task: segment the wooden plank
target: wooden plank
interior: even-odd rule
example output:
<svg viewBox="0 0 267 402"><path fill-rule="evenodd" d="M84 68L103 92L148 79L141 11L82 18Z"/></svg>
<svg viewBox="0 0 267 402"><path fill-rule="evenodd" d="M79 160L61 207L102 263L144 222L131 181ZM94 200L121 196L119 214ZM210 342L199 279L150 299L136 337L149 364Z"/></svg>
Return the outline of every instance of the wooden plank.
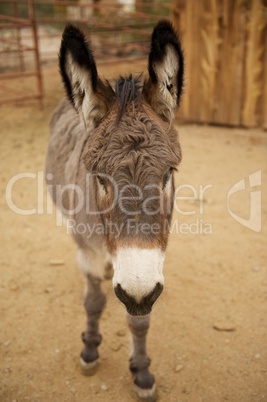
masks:
<svg viewBox="0 0 267 402"><path fill-rule="evenodd" d="M201 2L197 2L187 1L185 11L185 39L184 44L186 60L186 78L185 95L183 101L184 105L183 106L184 116L187 121L192 122L197 122L200 118L199 96L200 90L200 83L201 79L200 74L200 59L198 35L199 35L199 10L201 7Z"/></svg>
<svg viewBox="0 0 267 402"><path fill-rule="evenodd" d="M222 23L219 30L219 35L221 39L219 46L219 51L220 57L216 82L215 100L217 107L214 114L213 123L239 126L241 122L241 112L243 84L243 62L245 55L245 9L243 0L236 0L235 2L225 0L222 2Z"/></svg>
<svg viewBox="0 0 267 402"><path fill-rule="evenodd" d="M267 13L266 0L198 0L173 0L173 20L177 28L182 32L186 63L185 67L186 79L185 93L178 116L186 121L237 126L267 126L267 24Z"/></svg>
<svg viewBox="0 0 267 402"><path fill-rule="evenodd" d="M264 32L266 36L267 16L264 13L263 3L262 0L251 0L247 26L247 38L246 49L247 49L245 61L244 98L242 110L242 125L249 127L255 127L263 124L264 106L264 90L263 86L264 78L264 71L263 67L264 55L264 49L266 51L266 37L264 39ZM266 114L266 99L265 101L265 116Z"/></svg>
<svg viewBox="0 0 267 402"><path fill-rule="evenodd" d="M262 125L267 131L267 26L265 27L264 42L265 47L264 56L264 61L263 65L264 77L263 98L262 105Z"/></svg>
<svg viewBox="0 0 267 402"><path fill-rule="evenodd" d="M188 67L187 76L187 86L186 90L187 98L187 102L186 107L187 115L190 121L197 121L196 110L196 102L198 98L197 91L198 91L196 79L198 68L196 52L196 40L197 22L195 10L192 6L191 1L187 2L186 13L187 40L186 44L187 58L187 69Z"/></svg>
<svg viewBox="0 0 267 402"><path fill-rule="evenodd" d="M216 0L204 0L203 3L204 7L200 15L200 34L199 39L201 56L200 54L200 90L198 98L200 113L199 121L207 123L212 121L215 108L214 97L216 86L218 56L218 43L219 39L218 34L218 5Z"/></svg>
<svg viewBox="0 0 267 402"><path fill-rule="evenodd" d="M188 11L186 7L186 0L175 0L172 9L171 19L179 34L181 38L184 51L185 61L185 74L184 91L181 104L177 114L178 120L186 121L190 121L190 115L189 111L190 107L190 101L188 93L188 76L190 76L190 62L189 64L190 56L190 44L189 37L190 33L186 26Z"/></svg>

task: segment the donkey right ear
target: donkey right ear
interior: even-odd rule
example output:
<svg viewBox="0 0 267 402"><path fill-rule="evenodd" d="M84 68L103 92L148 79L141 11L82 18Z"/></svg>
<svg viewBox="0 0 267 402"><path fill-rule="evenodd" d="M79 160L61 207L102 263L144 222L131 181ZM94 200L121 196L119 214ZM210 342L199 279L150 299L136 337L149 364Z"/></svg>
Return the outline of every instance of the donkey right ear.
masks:
<svg viewBox="0 0 267 402"><path fill-rule="evenodd" d="M169 121L174 117L174 114L179 104L183 88L184 70L184 60L181 45L178 36L170 22L166 20L163 20L158 23L153 32L151 42L151 48L148 61L149 79L144 83L143 92L145 98L154 110L163 118Z"/></svg>
<svg viewBox="0 0 267 402"><path fill-rule="evenodd" d="M72 104L82 117L85 122L91 120L97 125L100 120L104 117L113 101L115 96L114 92L108 82L104 82L99 79L95 62L89 45L83 32L73 25L68 25L65 29L62 38L59 56L59 63L60 71L68 98Z"/></svg>

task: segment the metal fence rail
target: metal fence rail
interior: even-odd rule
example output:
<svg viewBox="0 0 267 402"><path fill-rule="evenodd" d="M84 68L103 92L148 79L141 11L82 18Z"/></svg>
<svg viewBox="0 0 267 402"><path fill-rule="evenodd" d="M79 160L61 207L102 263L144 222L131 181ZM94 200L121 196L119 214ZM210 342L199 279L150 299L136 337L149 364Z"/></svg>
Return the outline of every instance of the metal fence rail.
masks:
<svg viewBox="0 0 267 402"><path fill-rule="evenodd" d="M16 2L12 2L12 8L13 16L9 15L0 15L0 29L1 33L0 42L1 46L0 51L1 58L0 81L0 105L10 102L23 101L34 98L34 99L38 99L40 107L42 108L43 92L42 76L41 72L36 24L34 11L33 0L29 0L27 4L28 14L27 18L23 18L19 16L18 4ZM36 90L33 92L26 92L21 88L17 81L29 77L36 77ZM6 72L5 63L7 55L11 53L15 54L19 60L18 69L12 73ZM34 65L32 70L26 72L24 60L24 52L29 52L33 53L33 57ZM27 27L32 37L32 45L28 46L22 43L21 30ZM10 39L10 37L5 37L4 33L12 31L15 39Z"/></svg>
<svg viewBox="0 0 267 402"><path fill-rule="evenodd" d="M42 107L43 89L41 69L41 65L53 64L57 63L57 57L62 31L67 22L72 22L90 32L90 39L94 44L94 53L99 63L129 62L144 58L148 51L151 30L156 23L158 19L170 16L171 0L163 2L156 0L152 1L114 0L108 1L86 0L82 1L48 0L0 0L0 105L9 102L27 100L33 98L38 99ZM36 87L34 92L25 91L20 83L32 77L36 77Z"/></svg>

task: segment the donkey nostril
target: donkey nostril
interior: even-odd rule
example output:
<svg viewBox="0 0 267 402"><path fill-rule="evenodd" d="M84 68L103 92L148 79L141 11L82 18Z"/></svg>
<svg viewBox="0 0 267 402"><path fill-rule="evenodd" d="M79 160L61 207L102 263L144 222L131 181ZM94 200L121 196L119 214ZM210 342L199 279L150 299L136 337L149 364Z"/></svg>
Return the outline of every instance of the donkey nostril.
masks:
<svg viewBox="0 0 267 402"><path fill-rule="evenodd" d="M119 299L120 301L126 305L127 304L129 300L129 296L126 291L122 288L120 284L118 284L114 289L116 295Z"/></svg>
<svg viewBox="0 0 267 402"><path fill-rule="evenodd" d="M142 315L149 314L151 310L153 305L160 295L163 289L163 284L157 283L153 290L139 302L136 301L135 298L130 295L124 290L120 284L117 284L114 289L114 291L119 300L125 305L129 314L134 315Z"/></svg>
<svg viewBox="0 0 267 402"><path fill-rule="evenodd" d="M152 292L145 298L149 299L147 301L151 304L151 308L152 306L158 298L162 292L163 290L163 285L158 282Z"/></svg>

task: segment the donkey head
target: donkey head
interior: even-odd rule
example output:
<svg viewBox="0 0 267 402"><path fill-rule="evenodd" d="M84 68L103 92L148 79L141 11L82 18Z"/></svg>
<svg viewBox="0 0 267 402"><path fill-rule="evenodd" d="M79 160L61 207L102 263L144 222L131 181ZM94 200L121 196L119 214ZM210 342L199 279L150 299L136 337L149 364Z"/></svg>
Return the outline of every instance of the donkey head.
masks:
<svg viewBox="0 0 267 402"><path fill-rule="evenodd" d="M154 30L152 36L148 65L149 76L144 82L131 76L117 79L114 91L108 82L99 78L93 55L83 33L73 26L68 26L63 35L60 53L60 68L68 97L90 130L84 161L87 171L94 175L94 187L99 218L103 225L108 249L113 259L114 273L113 284L116 295L125 305L131 315L141 315L150 313L153 304L162 291L164 280L162 271L174 198L174 188L173 173L181 159L181 152L177 133L171 123L180 100L183 83L183 57L179 40L171 24L167 21L160 21Z"/></svg>

